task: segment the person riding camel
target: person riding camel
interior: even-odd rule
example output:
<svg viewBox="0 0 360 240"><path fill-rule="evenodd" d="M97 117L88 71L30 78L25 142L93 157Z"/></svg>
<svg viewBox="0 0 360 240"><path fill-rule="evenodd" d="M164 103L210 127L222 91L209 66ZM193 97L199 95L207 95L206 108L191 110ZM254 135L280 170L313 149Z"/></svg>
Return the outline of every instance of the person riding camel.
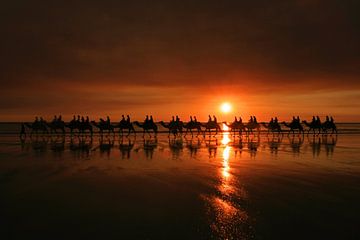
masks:
<svg viewBox="0 0 360 240"><path fill-rule="evenodd" d="M80 115L77 115L77 121L76 119L77 123L80 123Z"/></svg>
<svg viewBox="0 0 360 240"><path fill-rule="evenodd" d="M253 116L251 116L249 122L250 123L254 122L253 121Z"/></svg>
<svg viewBox="0 0 360 240"><path fill-rule="evenodd" d="M175 118L176 117L172 116L172 120L171 121L172 123L175 122Z"/></svg>
<svg viewBox="0 0 360 240"><path fill-rule="evenodd" d="M123 114L122 116L122 120L120 121L125 121L125 118Z"/></svg>
<svg viewBox="0 0 360 240"><path fill-rule="evenodd" d="M85 119L82 115L81 119L81 123L85 123Z"/></svg>
<svg viewBox="0 0 360 240"><path fill-rule="evenodd" d="M330 118L330 122L333 123L334 123L334 120L332 116Z"/></svg>
<svg viewBox="0 0 360 240"><path fill-rule="evenodd" d="M56 115L54 115L54 117L52 121L52 123L56 123L57 121L58 120Z"/></svg>
<svg viewBox="0 0 360 240"><path fill-rule="evenodd" d="M190 118L190 122L193 123L193 119L191 115Z"/></svg>
<svg viewBox="0 0 360 240"><path fill-rule="evenodd" d="M278 119L279 118L275 117L274 122L275 123L277 124L278 123Z"/></svg>
<svg viewBox="0 0 360 240"><path fill-rule="evenodd" d="M127 117L126 121L129 123L130 123L130 116L128 114Z"/></svg>
<svg viewBox="0 0 360 240"><path fill-rule="evenodd" d="M149 121L149 116L147 114L144 122L145 122L146 125Z"/></svg>
<svg viewBox="0 0 360 240"><path fill-rule="evenodd" d="M178 115L176 115L176 121L177 123L180 122L180 117L179 119Z"/></svg>
<svg viewBox="0 0 360 240"><path fill-rule="evenodd" d="M236 115L234 121L236 124L238 121Z"/></svg>
<svg viewBox="0 0 360 240"><path fill-rule="evenodd" d="M243 118L239 117L239 123L242 123L242 119Z"/></svg>
<svg viewBox="0 0 360 240"><path fill-rule="evenodd" d="M86 116L86 118L85 122L88 124L90 122L89 117L90 116Z"/></svg>
<svg viewBox="0 0 360 240"><path fill-rule="evenodd" d="M111 122L109 116L107 116L107 122L106 120L107 125L110 125Z"/></svg>
<svg viewBox="0 0 360 240"><path fill-rule="evenodd" d="M255 116L253 116L253 122L256 123L257 123L257 120Z"/></svg>
<svg viewBox="0 0 360 240"><path fill-rule="evenodd" d="M62 115L59 115L58 120L57 118L58 122L60 122L62 121Z"/></svg>
<svg viewBox="0 0 360 240"><path fill-rule="evenodd" d="M153 118L152 114L151 116L150 114L150 118L149 122L153 124L154 123Z"/></svg>
<svg viewBox="0 0 360 240"><path fill-rule="evenodd" d="M194 118L194 122L197 123L197 119L195 115Z"/></svg>
<svg viewBox="0 0 360 240"><path fill-rule="evenodd" d="M215 115L213 115L213 122L216 123L217 123L217 119Z"/></svg>
<svg viewBox="0 0 360 240"><path fill-rule="evenodd" d="M316 116L316 124L319 125L321 124L321 121L319 116Z"/></svg>
<svg viewBox="0 0 360 240"><path fill-rule="evenodd" d="M210 115L208 115L209 119L208 117L208 122L209 124L212 120Z"/></svg>

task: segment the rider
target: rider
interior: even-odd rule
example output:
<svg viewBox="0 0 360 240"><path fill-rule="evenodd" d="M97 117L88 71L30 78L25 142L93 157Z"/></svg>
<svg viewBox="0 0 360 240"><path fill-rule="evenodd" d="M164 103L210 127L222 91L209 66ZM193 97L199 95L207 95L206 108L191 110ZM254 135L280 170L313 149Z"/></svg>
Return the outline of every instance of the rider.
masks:
<svg viewBox="0 0 360 240"><path fill-rule="evenodd" d="M251 116L249 122L250 123L254 122L253 121L253 116Z"/></svg>
<svg viewBox="0 0 360 240"><path fill-rule="evenodd" d="M150 120L149 121L150 123L154 123L153 118L152 114L151 116L150 114Z"/></svg>
<svg viewBox="0 0 360 240"><path fill-rule="evenodd" d="M190 116L190 117L190 121L192 124L193 120L192 116Z"/></svg>
<svg viewBox="0 0 360 240"><path fill-rule="evenodd" d="M110 125L110 120L109 116L107 116L107 120L106 121L107 125Z"/></svg>
<svg viewBox="0 0 360 240"><path fill-rule="evenodd" d="M57 122L57 117L58 116L54 115L54 118L52 122L53 123Z"/></svg>
<svg viewBox="0 0 360 240"><path fill-rule="evenodd" d="M89 117L87 115L86 118L85 122L88 123L89 123Z"/></svg>
<svg viewBox="0 0 360 240"><path fill-rule="evenodd" d="M146 125L149 121L149 116L147 114L144 122L145 122Z"/></svg>
<svg viewBox="0 0 360 240"><path fill-rule="evenodd" d="M125 118L123 114L122 116L122 120L120 121L125 121Z"/></svg>
<svg viewBox="0 0 360 240"><path fill-rule="evenodd" d="M130 116L128 114L127 117L126 121L129 123L130 123Z"/></svg>
<svg viewBox="0 0 360 240"><path fill-rule="evenodd" d="M257 123L257 120L255 116L253 116L253 122L256 123Z"/></svg>
<svg viewBox="0 0 360 240"><path fill-rule="evenodd" d="M209 119L208 117L208 122L211 122L212 120L210 115L208 115Z"/></svg>
<svg viewBox="0 0 360 240"><path fill-rule="evenodd" d="M61 122L62 120L62 115L59 115L58 120L58 122Z"/></svg>
<svg viewBox="0 0 360 240"><path fill-rule="evenodd" d="M242 119L243 118L239 117L239 123L242 123Z"/></svg>
<svg viewBox="0 0 360 240"><path fill-rule="evenodd" d="M178 115L176 115L176 122L180 122L180 117L179 119Z"/></svg>
<svg viewBox="0 0 360 240"><path fill-rule="evenodd" d="M214 121L213 119L214 123L217 123L217 119L215 115L213 115L213 116Z"/></svg>
<svg viewBox="0 0 360 240"><path fill-rule="evenodd" d="M194 122L197 123L197 119L195 115L194 118Z"/></svg>
<svg viewBox="0 0 360 240"><path fill-rule="evenodd" d="M274 123L278 123L278 119L279 118L275 117Z"/></svg>
<svg viewBox="0 0 360 240"><path fill-rule="evenodd" d="M234 122L237 123L238 121L236 115L235 118Z"/></svg>

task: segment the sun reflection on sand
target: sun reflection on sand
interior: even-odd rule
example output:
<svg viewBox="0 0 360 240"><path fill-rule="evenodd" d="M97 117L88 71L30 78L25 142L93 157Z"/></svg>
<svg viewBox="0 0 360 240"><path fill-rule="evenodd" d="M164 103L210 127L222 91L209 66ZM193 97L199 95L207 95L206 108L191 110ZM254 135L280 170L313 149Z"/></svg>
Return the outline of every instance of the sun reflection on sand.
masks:
<svg viewBox="0 0 360 240"><path fill-rule="evenodd" d="M242 206L242 204L246 198L246 191L241 187L239 187L237 176L232 173L231 168L232 147L230 145L231 141L229 130L224 123L223 130L224 130L221 141L221 146L223 149L221 160L221 165L219 169L219 182L216 188L217 190L215 194L206 198L206 200L209 204L209 213L210 227L215 235L216 238L223 239L248 239L251 234L249 231L248 215L246 211Z"/></svg>

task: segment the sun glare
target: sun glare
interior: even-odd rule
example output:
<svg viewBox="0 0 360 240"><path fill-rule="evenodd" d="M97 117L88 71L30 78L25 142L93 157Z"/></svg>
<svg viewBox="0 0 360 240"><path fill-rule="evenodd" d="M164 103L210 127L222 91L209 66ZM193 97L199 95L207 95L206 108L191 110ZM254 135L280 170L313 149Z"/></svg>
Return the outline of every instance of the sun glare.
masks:
<svg viewBox="0 0 360 240"><path fill-rule="evenodd" d="M229 113L230 112L232 107L231 107L230 103L226 102L224 103L222 103L221 107L220 107L222 112L225 113Z"/></svg>

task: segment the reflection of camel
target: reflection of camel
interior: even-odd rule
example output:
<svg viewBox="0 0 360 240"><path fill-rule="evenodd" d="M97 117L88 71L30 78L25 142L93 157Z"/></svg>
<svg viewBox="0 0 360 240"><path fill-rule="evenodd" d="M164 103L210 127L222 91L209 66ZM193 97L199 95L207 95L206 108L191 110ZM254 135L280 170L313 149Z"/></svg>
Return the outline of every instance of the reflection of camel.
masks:
<svg viewBox="0 0 360 240"><path fill-rule="evenodd" d="M103 137L100 137L99 142L99 146L97 147L101 150L100 151L101 154L106 153L109 158L111 151L111 150L114 146L114 140L110 138L107 138L107 142Z"/></svg>
<svg viewBox="0 0 360 240"><path fill-rule="evenodd" d="M182 121L176 122L177 121L172 121L168 124L167 124L162 121L160 121L160 125L163 126L163 127L168 129L169 133L170 136L171 132L175 137L179 131L180 134L181 132L182 134L183 123Z"/></svg>
<svg viewBox="0 0 360 240"><path fill-rule="evenodd" d="M182 126L186 129L185 136L186 136L189 130L192 135L193 135L193 134L192 130L195 129L198 131L198 136L202 130L201 129L201 123L199 122L191 121L186 124Z"/></svg>
<svg viewBox="0 0 360 240"><path fill-rule="evenodd" d="M320 152L321 152L321 139L320 137L316 137L314 134L311 140L308 134L308 138L307 138L310 145L312 149L313 157L318 156L319 156Z"/></svg>
<svg viewBox="0 0 360 240"><path fill-rule="evenodd" d="M231 124L227 124L226 122L222 122L229 128L231 133L234 132L234 135L237 131L241 136L243 130L244 132L245 130L245 126L242 122L238 121L234 121L236 122L232 122Z"/></svg>
<svg viewBox="0 0 360 240"><path fill-rule="evenodd" d="M65 149L65 137L63 134L62 137L58 138L52 138L51 136L51 150L53 150L55 152L63 152Z"/></svg>
<svg viewBox="0 0 360 240"><path fill-rule="evenodd" d="M272 132L276 132L281 133L281 127L279 123L277 122L271 122L268 124L263 123L263 125L267 130L268 128L268 133L269 135L270 131Z"/></svg>
<svg viewBox="0 0 360 240"><path fill-rule="evenodd" d="M183 142L182 138L180 139L169 139L169 146L171 153L172 151L173 158L177 159L180 155L181 152L183 148Z"/></svg>
<svg viewBox="0 0 360 240"><path fill-rule="evenodd" d="M297 130L300 132L298 133L303 133L304 135L304 131L302 126L301 123L296 121L296 122L294 121L292 122L288 124L289 123L283 122L283 123L286 127L290 128L289 132L290 134L290 132L295 133L295 130Z"/></svg>
<svg viewBox="0 0 360 240"><path fill-rule="evenodd" d="M144 139L143 142L143 148L145 152L145 154L147 159L152 159L154 151L157 147L158 142L156 138L154 139Z"/></svg>
<svg viewBox="0 0 360 240"><path fill-rule="evenodd" d="M119 149L122 155L123 160L126 157L128 160L130 157L131 150L133 149L133 148L135 144L130 138L126 138L128 139L128 141L126 144L124 141L124 137L122 137L121 140L119 138Z"/></svg>
<svg viewBox="0 0 360 240"><path fill-rule="evenodd" d="M123 130L128 130L128 134L129 136L131 132L135 132L133 133L136 134L135 130L131 122L127 121L123 119L123 120L120 121L119 124L114 126L114 128L119 128L119 134L123 135Z"/></svg>
<svg viewBox="0 0 360 240"><path fill-rule="evenodd" d="M143 129L143 136L144 136L146 132L151 136L149 130L153 130L155 135L157 134L158 129L157 125L153 122L149 121L147 122L143 122L145 123L141 124L137 121L135 121L134 124Z"/></svg>
<svg viewBox="0 0 360 240"><path fill-rule="evenodd" d="M326 135L324 135L322 140L325 147L325 149L327 156L329 156L333 155L334 150L337 143L337 135L331 137Z"/></svg>
<svg viewBox="0 0 360 240"><path fill-rule="evenodd" d="M204 124L200 124L204 127L205 127L204 134L205 135L208 130L209 134L211 134L211 130L214 129L215 129L217 135L218 131L221 132L222 132L222 130L220 126L217 122L211 121L208 122Z"/></svg>
<svg viewBox="0 0 360 240"><path fill-rule="evenodd" d="M273 135L272 139L269 139L268 137L268 142L271 154L272 153L277 154L282 141L282 136L284 135L280 135L280 137L274 137Z"/></svg>
<svg viewBox="0 0 360 240"><path fill-rule="evenodd" d="M30 129L31 129L31 131L30 135L34 134L32 133L38 134L41 130L42 132L42 134L47 134L49 133L47 128L45 122L35 122L31 124L29 123L24 123L23 126L25 126Z"/></svg>
<svg viewBox="0 0 360 240"><path fill-rule="evenodd" d="M246 138L248 139L247 144L248 150L250 151L250 155L251 157L255 157L259 146L260 146L260 137L258 136L254 138Z"/></svg>
<svg viewBox="0 0 360 240"><path fill-rule="evenodd" d="M296 138L293 134L292 138L288 137L289 139L290 146L292 149L293 153L300 153L300 150L302 145L304 141L304 137L301 135L300 135L297 137Z"/></svg>
<svg viewBox="0 0 360 240"><path fill-rule="evenodd" d="M70 150L74 152L75 153L85 154L84 158L85 157L88 157L91 149L92 149L93 145L93 137L88 138L86 137L79 137L73 138L75 137L71 136L70 141ZM78 140L77 142L74 140Z"/></svg>
<svg viewBox="0 0 360 240"><path fill-rule="evenodd" d="M217 149L219 145L218 143L218 139L216 137L214 138L210 137L207 139L205 139L205 144L208 149L209 157L210 158L215 158L217 153Z"/></svg>
<svg viewBox="0 0 360 240"><path fill-rule="evenodd" d="M311 131L313 131L313 134L315 134L315 131L318 130L318 134L320 134L322 129L323 128L321 123L316 121L311 122L309 123L305 120L303 121L302 121L308 128L309 126L308 133Z"/></svg>
<svg viewBox="0 0 360 240"><path fill-rule="evenodd" d="M99 129L100 132L98 133L103 134L104 131L108 130L109 135L111 133L115 134L114 130L114 126L111 124L104 121L105 122L101 122L97 123L95 121L91 121L92 124Z"/></svg>
<svg viewBox="0 0 360 240"><path fill-rule="evenodd" d="M192 157L196 156L198 149L202 148L201 147L201 142L199 138L195 138L198 140L196 141L194 141L194 138L192 138L189 140L188 141L185 137L186 143L186 147L189 151L190 152L190 156Z"/></svg>

